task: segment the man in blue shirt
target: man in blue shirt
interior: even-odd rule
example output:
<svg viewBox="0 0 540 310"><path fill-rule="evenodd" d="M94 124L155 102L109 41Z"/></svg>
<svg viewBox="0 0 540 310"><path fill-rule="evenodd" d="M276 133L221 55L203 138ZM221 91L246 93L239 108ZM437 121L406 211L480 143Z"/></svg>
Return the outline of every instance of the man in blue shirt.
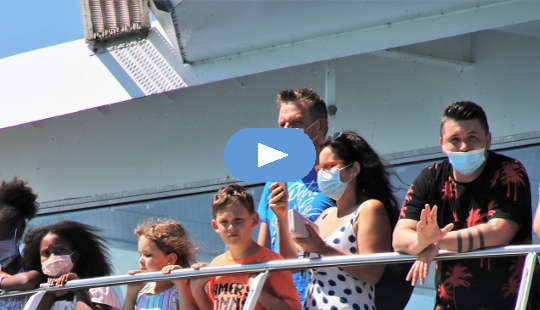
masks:
<svg viewBox="0 0 540 310"><path fill-rule="evenodd" d="M318 94L311 89L304 88L293 90L285 90L280 92L277 97L277 103L279 110L278 123L280 128L297 128L304 131L314 143L318 161L319 148L326 136L328 125L326 104ZM301 180L287 183L288 193L288 208L296 210L312 221L315 221L324 209L336 205L332 200L320 192L317 183L317 173L313 169ZM258 207L258 211L261 222L258 240L258 244L265 246L276 252L279 252L277 218L268 205L271 183L266 183ZM298 290L302 305L305 297L305 289L309 280L309 274L304 271L293 273L293 279Z"/></svg>

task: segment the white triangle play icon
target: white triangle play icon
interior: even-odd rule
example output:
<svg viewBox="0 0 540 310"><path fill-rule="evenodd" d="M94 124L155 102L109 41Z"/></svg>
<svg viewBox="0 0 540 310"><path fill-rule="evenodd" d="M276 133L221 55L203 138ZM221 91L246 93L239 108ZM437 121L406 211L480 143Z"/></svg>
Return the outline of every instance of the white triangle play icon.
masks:
<svg viewBox="0 0 540 310"><path fill-rule="evenodd" d="M257 143L258 149L258 166L256 167L261 167L268 164L288 156L288 154L275 149L261 143Z"/></svg>

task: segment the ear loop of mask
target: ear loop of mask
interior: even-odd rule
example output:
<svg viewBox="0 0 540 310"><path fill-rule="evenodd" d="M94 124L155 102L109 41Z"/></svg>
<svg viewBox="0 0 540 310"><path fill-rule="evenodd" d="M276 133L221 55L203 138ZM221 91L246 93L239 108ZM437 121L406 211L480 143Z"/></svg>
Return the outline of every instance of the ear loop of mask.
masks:
<svg viewBox="0 0 540 310"><path fill-rule="evenodd" d="M304 133L309 136L309 134L307 133L313 125L319 121L320 121L320 118L314 121L307 127L303 129ZM320 135L319 134L312 139L314 141L316 141L318 139Z"/></svg>

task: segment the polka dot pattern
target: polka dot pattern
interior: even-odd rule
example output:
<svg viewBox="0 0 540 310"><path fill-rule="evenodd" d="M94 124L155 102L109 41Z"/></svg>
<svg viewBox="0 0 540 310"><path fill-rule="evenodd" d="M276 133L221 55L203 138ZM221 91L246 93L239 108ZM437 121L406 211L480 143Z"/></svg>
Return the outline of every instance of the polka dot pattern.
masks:
<svg viewBox="0 0 540 310"><path fill-rule="evenodd" d="M373 298L375 293L374 286L363 281L359 280L348 273L342 267L330 267L326 268L318 268L311 271L312 280L309 285L305 305L305 309L318 309L333 310L352 309L356 310L365 309L375 309ZM356 237L354 231L353 224L359 209L357 210L350 220L325 239L325 242L340 250L353 254L357 253Z"/></svg>

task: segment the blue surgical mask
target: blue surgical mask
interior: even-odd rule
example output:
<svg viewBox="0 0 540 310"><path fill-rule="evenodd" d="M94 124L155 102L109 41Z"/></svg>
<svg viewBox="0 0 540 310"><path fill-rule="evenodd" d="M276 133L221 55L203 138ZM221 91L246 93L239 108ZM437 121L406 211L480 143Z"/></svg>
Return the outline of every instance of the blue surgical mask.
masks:
<svg viewBox="0 0 540 310"><path fill-rule="evenodd" d="M339 200L343 194L347 186L348 182L342 182L340 178L340 171L346 167L341 168L334 167L329 171L325 171L323 168L318 171L317 181L319 189L322 193L331 198L335 200Z"/></svg>
<svg viewBox="0 0 540 310"><path fill-rule="evenodd" d="M485 154L485 148L464 152L456 152L446 151L450 162L455 169L460 173L464 175L470 175L475 171L484 163L486 159Z"/></svg>

